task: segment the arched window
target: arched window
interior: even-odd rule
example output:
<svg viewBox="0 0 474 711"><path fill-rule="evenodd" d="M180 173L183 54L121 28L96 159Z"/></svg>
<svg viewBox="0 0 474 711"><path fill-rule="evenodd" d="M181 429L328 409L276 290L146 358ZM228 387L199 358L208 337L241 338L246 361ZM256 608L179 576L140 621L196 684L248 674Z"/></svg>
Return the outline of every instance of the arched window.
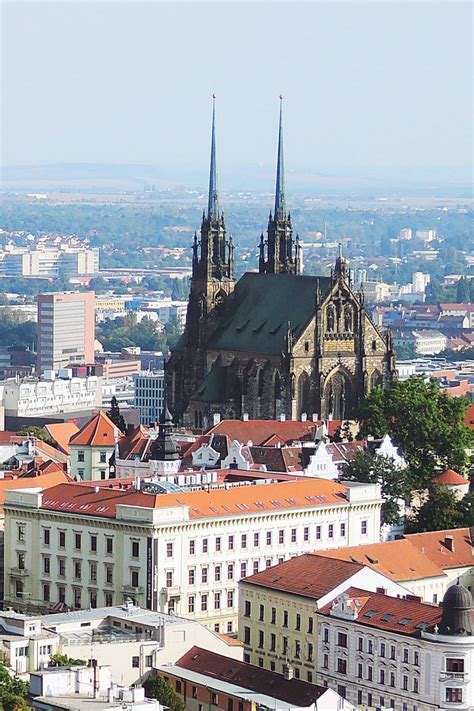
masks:
<svg viewBox="0 0 474 711"><path fill-rule="evenodd" d="M265 371L263 367L259 369L257 379L257 391L258 397L262 397L264 393L265 375Z"/></svg>
<svg viewBox="0 0 474 711"><path fill-rule="evenodd" d="M299 418L303 414L310 414L311 410L310 399L310 380L309 375L304 371L300 376L298 382L298 408Z"/></svg>

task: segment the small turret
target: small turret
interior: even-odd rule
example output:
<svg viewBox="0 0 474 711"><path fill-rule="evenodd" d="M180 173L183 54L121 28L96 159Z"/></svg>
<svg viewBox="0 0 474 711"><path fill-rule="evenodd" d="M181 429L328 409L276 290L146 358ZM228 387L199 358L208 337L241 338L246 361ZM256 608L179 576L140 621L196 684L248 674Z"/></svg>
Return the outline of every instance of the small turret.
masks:
<svg viewBox="0 0 474 711"><path fill-rule="evenodd" d="M159 433L151 448L151 459L161 461L175 461L180 459L179 449L174 435L171 431L173 424L172 418L166 403L159 421Z"/></svg>
<svg viewBox="0 0 474 711"><path fill-rule="evenodd" d="M445 635L460 636L462 637L474 635L474 631L472 615L473 602L471 592L461 584L457 583L449 587L444 596L442 605L443 609L441 621L439 627L439 633Z"/></svg>

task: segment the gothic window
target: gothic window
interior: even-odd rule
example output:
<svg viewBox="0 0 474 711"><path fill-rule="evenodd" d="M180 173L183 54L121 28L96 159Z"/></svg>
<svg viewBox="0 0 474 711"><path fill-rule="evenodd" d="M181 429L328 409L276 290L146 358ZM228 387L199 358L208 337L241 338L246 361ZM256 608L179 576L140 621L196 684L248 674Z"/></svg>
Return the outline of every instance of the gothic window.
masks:
<svg viewBox="0 0 474 711"><path fill-rule="evenodd" d="M327 308L326 313L327 331L332 332L336 331L336 318L334 306L330 303Z"/></svg>
<svg viewBox="0 0 474 711"><path fill-rule="evenodd" d="M332 415L334 419L339 420L345 418L350 410L351 406L352 392L352 387L349 378L341 369L334 373L326 384L325 389L326 412L327 416Z"/></svg>
<svg viewBox="0 0 474 711"><path fill-rule="evenodd" d="M251 374L253 367L254 363L251 359L245 367L242 377L242 394L247 396L249 383L251 380Z"/></svg>
<svg viewBox="0 0 474 711"><path fill-rule="evenodd" d="M307 373L303 372L300 376L298 382L298 406L299 416L310 413L310 379Z"/></svg>
<svg viewBox="0 0 474 711"><path fill-rule="evenodd" d="M281 395L281 380L279 372L275 370L274 381L274 418L277 419L280 413Z"/></svg>
<svg viewBox="0 0 474 711"><path fill-rule="evenodd" d="M257 383L257 391L258 397L262 397L264 393L264 385L265 375L264 368L260 368L258 372Z"/></svg>
<svg viewBox="0 0 474 711"><path fill-rule="evenodd" d="M371 375L370 382L370 384L371 390L376 387L382 385L382 376L379 370L377 368L376 371L375 369Z"/></svg>
<svg viewBox="0 0 474 711"><path fill-rule="evenodd" d="M220 289L215 296L214 302L215 306L215 308L220 309L223 307L226 299L226 293L221 289Z"/></svg>
<svg viewBox="0 0 474 711"><path fill-rule="evenodd" d="M344 331L347 333L351 333L353 330L353 309L351 304L346 304L344 308Z"/></svg>
<svg viewBox="0 0 474 711"><path fill-rule="evenodd" d="M202 295L199 299L198 303L199 313L199 317L202 318L206 315L206 300L204 295Z"/></svg>

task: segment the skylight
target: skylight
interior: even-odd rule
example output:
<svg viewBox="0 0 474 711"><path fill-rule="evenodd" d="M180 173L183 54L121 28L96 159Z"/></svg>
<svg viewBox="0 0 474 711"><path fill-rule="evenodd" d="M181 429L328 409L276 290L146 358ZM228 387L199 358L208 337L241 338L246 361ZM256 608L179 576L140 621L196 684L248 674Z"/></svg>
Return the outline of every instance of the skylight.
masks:
<svg viewBox="0 0 474 711"><path fill-rule="evenodd" d="M412 620L413 619L409 618L404 617L406 618L401 618L398 623L399 625L404 626L408 625Z"/></svg>
<svg viewBox="0 0 474 711"><path fill-rule="evenodd" d="M370 618L374 617L379 611L377 610L372 610L374 609L367 611L364 616Z"/></svg>
<svg viewBox="0 0 474 711"><path fill-rule="evenodd" d="M394 618L394 614L390 613L388 613L381 617L381 621L388 622L389 622Z"/></svg>

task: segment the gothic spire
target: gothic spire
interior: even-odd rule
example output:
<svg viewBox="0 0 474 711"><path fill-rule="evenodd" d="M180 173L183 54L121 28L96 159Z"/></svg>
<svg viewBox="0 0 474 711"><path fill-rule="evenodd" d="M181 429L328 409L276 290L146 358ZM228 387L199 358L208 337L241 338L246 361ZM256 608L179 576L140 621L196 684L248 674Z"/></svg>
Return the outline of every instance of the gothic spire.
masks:
<svg viewBox="0 0 474 711"><path fill-rule="evenodd" d="M285 215L285 196L284 173L283 141L282 112L282 101L283 97L280 94L279 134L278 139L277 166L275 199L275 209L274 213L276 219L284 219Z"/></svg>
<svg viewBox="0 0 474 711"><path fill-rule="evenodd" d="M208 219L218 219L219 215L218 192L217 176L216 155L215 126L215 95L213 94L212 126L211 141L210 171L209 182L208 207Z"/></svg>

